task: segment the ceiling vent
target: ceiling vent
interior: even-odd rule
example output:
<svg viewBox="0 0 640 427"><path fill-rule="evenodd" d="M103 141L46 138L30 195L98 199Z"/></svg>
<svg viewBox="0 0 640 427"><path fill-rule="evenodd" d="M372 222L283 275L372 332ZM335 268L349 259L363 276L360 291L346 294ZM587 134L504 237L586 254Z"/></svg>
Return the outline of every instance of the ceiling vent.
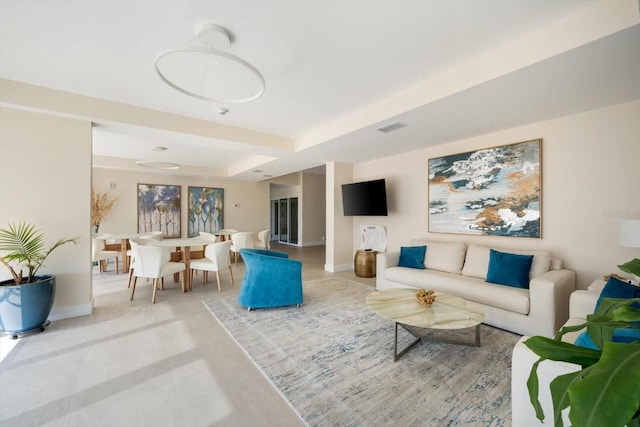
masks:
<svg viewBox="0 0 640 427"><path fill-rule="evenodd" d="M403 127L408 126L405 124L400 122L396 122L378 129L377 130L384 133L388 133L396 130Z"/></svg>

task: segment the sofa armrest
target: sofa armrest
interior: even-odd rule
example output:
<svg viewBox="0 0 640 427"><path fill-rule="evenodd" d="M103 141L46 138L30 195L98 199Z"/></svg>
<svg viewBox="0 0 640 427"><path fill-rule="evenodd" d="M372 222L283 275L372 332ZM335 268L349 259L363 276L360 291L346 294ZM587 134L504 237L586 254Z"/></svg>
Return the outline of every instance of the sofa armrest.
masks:
<svg viewBox="0 0 640 427"><path fill-rule="evenodd" d="M571 294L570 301L570 307L569 314L571 318L575 318L586 319L587 315L594 313L596 303L600 295L600 292L587 290L576 290Z"/></svg>
<svg viewBox="0 0 640 427"><path fill-rule="evenodd" d="M392 282L388 281L385 276L385 272L387 268L398 266L400 253L401 252L397 251L393 252L379 253L376 256L376 290L386 289L390 286L393 287Z"/></svg>
<svg viewBox="0 0 640 427"><path fill-rule="evenodd" d="M542 424L535 416L535 411L530 401L528 390L526 384L533 364L538 360L538 356L523 343L530 337L523 336L515 346L512 355L512 374L511 379L512 401L512 426L553 426L553 408L549 386L551 381L557 376L577 371L581 369L579 365L563 362L546 360L540 364L538 369L539 383L539 399L546 418ZM562 414L566 425L570 425L566 411Z"/></svg>
<svg viewBox="0 0 640 427"><path fill-rule="evenodd" d="M562 269L564 270L551 270L541 275L534 277L530 282L530 306L529 317L537 319L536 328L531 335L540 335L552 337L569 318L569 301L571 293L575 290L575 272L571 270Z"/></svg>

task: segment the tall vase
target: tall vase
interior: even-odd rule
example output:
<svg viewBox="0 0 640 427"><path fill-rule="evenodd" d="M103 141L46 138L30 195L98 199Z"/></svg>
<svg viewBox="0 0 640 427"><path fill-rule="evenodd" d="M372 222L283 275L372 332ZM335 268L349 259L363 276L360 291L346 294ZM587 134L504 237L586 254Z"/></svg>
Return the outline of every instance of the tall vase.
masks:
<svg viewBox="0 0 640 427"><path fill-rule="evenodd" d="M97 225L93 225L92 228L93 233L97 234L99 231L99 226L100 226L98 223Z"/></svg>

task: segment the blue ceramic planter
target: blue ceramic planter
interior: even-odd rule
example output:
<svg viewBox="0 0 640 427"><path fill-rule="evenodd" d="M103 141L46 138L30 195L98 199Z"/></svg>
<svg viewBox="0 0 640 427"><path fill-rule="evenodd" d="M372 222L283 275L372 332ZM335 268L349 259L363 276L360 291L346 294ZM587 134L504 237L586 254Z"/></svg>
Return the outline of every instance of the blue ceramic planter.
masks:
<svg viewBox="0 0 640 427"><path fill-rule="evenodd" d="M53 305L55 294L55 276L49 275L44 276L37 276L37 281L32 283L6 286L5 283L10 283L13 281L7 281L0 283L0 331L12 334L21 334L42 329L51 311Z"/></svg>

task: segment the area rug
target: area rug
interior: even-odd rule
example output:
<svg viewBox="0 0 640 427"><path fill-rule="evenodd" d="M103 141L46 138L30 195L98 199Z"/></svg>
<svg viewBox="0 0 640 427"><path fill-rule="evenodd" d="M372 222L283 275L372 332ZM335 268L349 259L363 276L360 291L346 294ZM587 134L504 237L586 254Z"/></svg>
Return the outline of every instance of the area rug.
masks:
<svg viewBox="0 0 640 427"><path fill-rule="evenodd" d="M304 304L300 308L292 307L248 311L238 305L236 296L215 297L202 301L205 305L306 422L309 426L511 426L510 372L512 348L520 336L485 325L481 326L482 347L471 347L422 341L397 362L393 361L394 323L371 312L365 306L365 298L374 288L360 283L336 277L332 277L303 283ZM400 347L410 342L412 337L406 332L401 335Z"/></svg>

